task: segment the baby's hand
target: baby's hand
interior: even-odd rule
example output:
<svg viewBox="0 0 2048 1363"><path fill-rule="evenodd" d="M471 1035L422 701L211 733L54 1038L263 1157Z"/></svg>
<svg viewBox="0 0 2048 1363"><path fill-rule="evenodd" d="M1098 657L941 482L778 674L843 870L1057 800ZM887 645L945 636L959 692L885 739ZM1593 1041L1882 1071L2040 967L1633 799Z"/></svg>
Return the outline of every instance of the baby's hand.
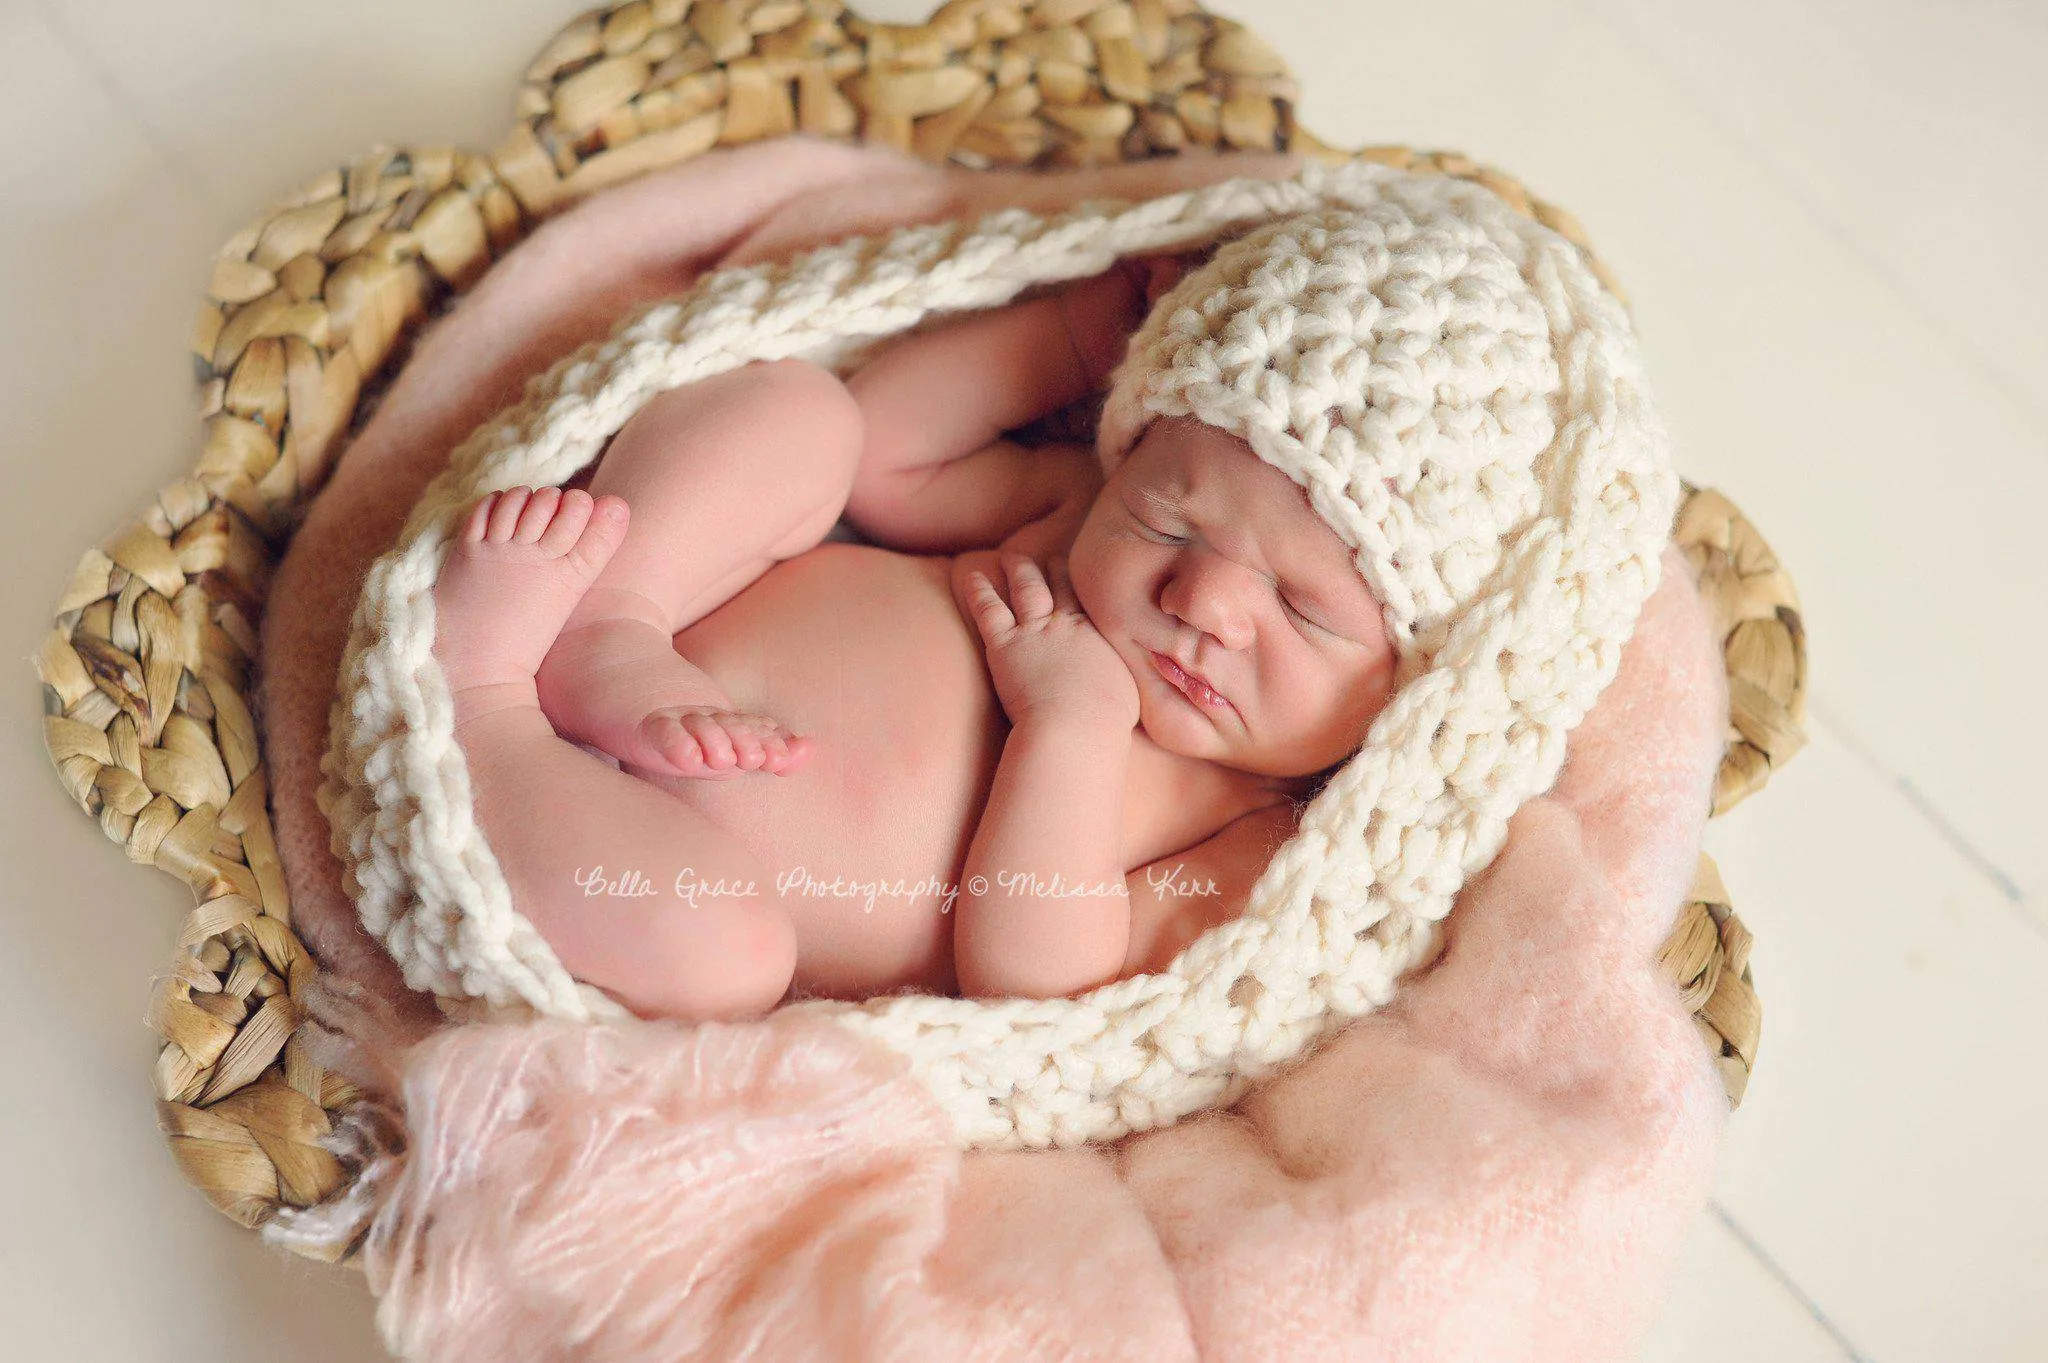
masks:
<svg viewBox="0 0 2048 1363"><path fill-rule="evenodd" d="M1188 258L1181 256L1141 256L1127 258L1120 263L1142 295L1148 310L1187 272Z"/></svg>
<svg viewBox="0 0 2048 1363"><path fill-rule="evenodd" d="M1043 447L1038 453L1041 459L1055 452L1063 456L1070 451L1077 456L1076 466L1086 479L1085 488L1076 488L1053 510L1013 531L995 546L997 554L1015 551L1039 563L1056 564L1062 567L1092 509L1103 482L1092 451L1056 444Z"/></svg>
<svg viewBox="0 0 2048 1363"><path fill-rule="evenodd" d="M1050 581L1036 559L1011 547L962 555L954 561L952 583L957 604L979 629L998 696L1013 726L1050 717L1098 719L1126 730L1137 727L1139 715L1139 691L1126 665L1083 613L1068 578L1064 554L1051 559Z"/></svg>
<svg viewBox="0 0 2048 1363"><path fill-rule="evenodd" d="M1140 256L1122 258L1108 270L1068 286L1058 294L1070 341L1082 365L1086 390L1093 393L1105 389L1116 365L1124 358L1130 337L1144 321L1160 297L1180 279L1189 266L1189 258L1178 256Z"/></svg>

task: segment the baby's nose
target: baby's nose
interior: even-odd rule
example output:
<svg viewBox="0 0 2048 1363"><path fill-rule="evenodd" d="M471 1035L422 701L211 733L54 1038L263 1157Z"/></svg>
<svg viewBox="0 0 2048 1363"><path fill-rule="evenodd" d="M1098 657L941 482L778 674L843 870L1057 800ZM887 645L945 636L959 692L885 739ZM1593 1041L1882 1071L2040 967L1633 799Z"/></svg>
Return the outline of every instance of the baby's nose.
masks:
<svg viewBox="0 0 2048 1363"><path fill-rule="evenodd" d="M1236 584L1221 579L1227 575L1227 565L1212 565L1208 572L1197 570L1182 577L1177 595L1167 608L1184 622L1214 637L1225 647L1235 649L1247 642L1249 629L1245 605L1239 596Z"/></svg>

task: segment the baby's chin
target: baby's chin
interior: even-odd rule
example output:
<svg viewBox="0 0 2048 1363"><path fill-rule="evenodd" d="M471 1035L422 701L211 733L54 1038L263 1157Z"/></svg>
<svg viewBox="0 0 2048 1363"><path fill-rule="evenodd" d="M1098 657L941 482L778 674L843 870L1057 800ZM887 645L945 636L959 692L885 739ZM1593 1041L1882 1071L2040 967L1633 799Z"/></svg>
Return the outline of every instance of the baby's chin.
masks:
<svg viewBox="0 0 2048 1363"><path fill-rule="evenodd" d="M1154 724L1150 718L1141 714L1138 730L1156 747L1166 752L1179 756L1194 757L1203 755L1185 752L1173 734L1160 732L1161 727Z"/></svg>
<svg viewBox="0 0 2048 1363"><path fill-rule="evenodd" d="M1184 717L1164 713L1164 707L1156 708L1149 698L1142 701L1138 729L1156 748L1179 757L1211 763L1250 775L1259 775L1279 785L1309 787L1319 785L1320 779L1356 755L1356 748L1337 757L1333 764L1297 775L1277 776L1270 769L1273 764L1261 761L1258 754L1231 751L1213 730L1192 731L1188 725L1180 722Z"/></svg>
<svg viewBox="0 0 2048 1363"><path fill-rule="evenodd" d="M1236 751L1214 721L1203 718L1164 683L1157 672L1148 666L1142 674L1132 672L1141 697L1138 730L1158 749L1183 758L1214 763L1250 774L1259 766L1257 755Z"/></svg>
<svg viewBox="0 0 2048 1363"><path fill-rule="evenodd" d="M1172 700L1141 697L1139 729L1158 749L1181 757L1228 764L1232 756L1213 729L1202 727L1192 714L1173 714L1169 709L1175 704Z"/></svg>

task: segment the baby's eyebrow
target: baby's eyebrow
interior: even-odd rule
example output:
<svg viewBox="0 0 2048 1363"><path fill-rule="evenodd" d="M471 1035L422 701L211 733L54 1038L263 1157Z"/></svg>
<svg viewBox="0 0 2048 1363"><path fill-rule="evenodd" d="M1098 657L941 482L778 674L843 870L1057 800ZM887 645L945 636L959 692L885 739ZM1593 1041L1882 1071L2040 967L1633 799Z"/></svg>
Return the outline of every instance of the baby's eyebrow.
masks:
<svg viewBox="0 0 2048 1363"><path fill-rule="evenodd" d="M1150 487L1141 487L1136 490L1141 499L1157 510L1170 514L1183 516L1187 514L1184 505L1173 498Z"/></svg>

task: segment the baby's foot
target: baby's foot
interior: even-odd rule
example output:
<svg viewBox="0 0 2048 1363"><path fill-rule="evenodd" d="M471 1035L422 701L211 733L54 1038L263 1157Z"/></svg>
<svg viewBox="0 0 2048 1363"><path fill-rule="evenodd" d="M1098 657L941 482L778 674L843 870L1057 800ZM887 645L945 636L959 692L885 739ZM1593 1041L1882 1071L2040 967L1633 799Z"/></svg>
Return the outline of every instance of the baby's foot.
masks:
<svg viewBox="0 0 2048 1363"><path fill-rule="evenodd" d="M815 745L768 716L742 712L715 680L674 648L674 634L657 603L628 587L599 586L585 597L542 662L535 681L542 710L559 735L606 753L634 774L708 779L758 772L788 774L811 758Z"/></svg>
<svg viewBox="0 0 2048 1363"><path fill-rule="evenodd" d="M520 487L483 497L466 517L434 587L436 613L434 652L448 680L458 724L479 713L509 705L537 704L533 677L570 615L623 540L628 519L626 502L609 496L595 502L586 491Z"/></svg>
<svg viewBox="0 0 2048 1363"><path fill-rule="evenodd" d="M663 708L648 715L641 725L641 732L678 775L714 779L756 770L782 775L807 761L815 747L811 738L796 736L772 718L701 705Z"/></svg>

